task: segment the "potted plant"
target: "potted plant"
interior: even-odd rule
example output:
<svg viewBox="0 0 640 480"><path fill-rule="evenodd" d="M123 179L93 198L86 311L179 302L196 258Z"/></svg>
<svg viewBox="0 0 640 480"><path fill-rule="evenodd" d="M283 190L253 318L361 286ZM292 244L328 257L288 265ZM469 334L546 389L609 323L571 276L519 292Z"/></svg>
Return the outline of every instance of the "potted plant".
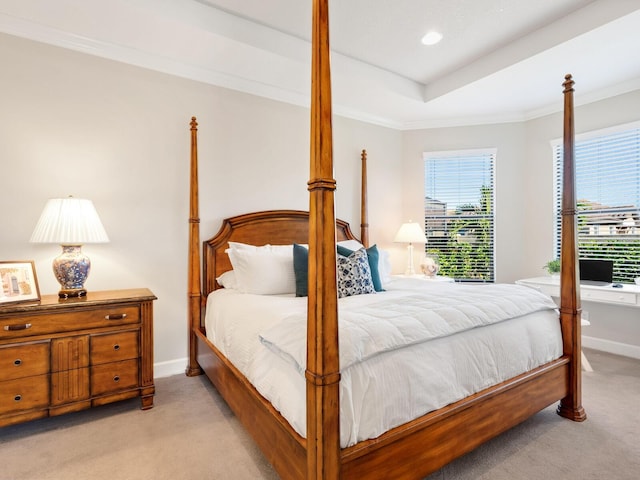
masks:
<svg viewBox="0 0 640 480"><path fill-rule="evenodd" d="M559 275L560 271L560 261L559 259L556 259L549 261L543 266L552 277L557 276Z"/></svg>

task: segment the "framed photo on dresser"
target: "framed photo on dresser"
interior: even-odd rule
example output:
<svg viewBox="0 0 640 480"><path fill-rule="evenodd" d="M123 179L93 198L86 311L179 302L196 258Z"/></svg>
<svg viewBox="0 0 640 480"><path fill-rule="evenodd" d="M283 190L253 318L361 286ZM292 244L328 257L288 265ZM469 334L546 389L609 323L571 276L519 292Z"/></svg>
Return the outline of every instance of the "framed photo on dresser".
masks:
<svg viewBox="0 0 640 480"><path fill-rule="evenodd" d="M40 301L40 295L34 261L0 261L0 308L5 305L26 302L35 303Z"/></svg>

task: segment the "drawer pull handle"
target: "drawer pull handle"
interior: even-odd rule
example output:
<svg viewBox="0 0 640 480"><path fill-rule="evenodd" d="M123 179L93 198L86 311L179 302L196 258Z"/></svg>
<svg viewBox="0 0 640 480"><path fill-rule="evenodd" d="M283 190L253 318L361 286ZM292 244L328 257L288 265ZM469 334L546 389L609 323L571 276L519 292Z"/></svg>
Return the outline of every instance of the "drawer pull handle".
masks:
<svg viewBox="0 0 640 480"><path fill-rule="evenodd" d="M21 359L17 359L14 361L14 365L16 366L20 366L22 363Z"/></svg>
<svg viewBox="0 0 640 480"><path fill-rule="evenodd" d="M27 324L13 325L5 325L4 328L5 331L16 331L23 330L31 328L32 324L28 323Z"/></svg>
<svg viewBox="0 0 640 480"><path fill-rule="evenodd" d="M120 381L120 377L117 375L116 374L113 378L113 381L117 383L118 382Z"/></svg>
<svg viewBox="0 0 640 480"><path fill-rule="evenodd" d="M117 351L120 349L120 345L119 344L115 344L113 347L114 350Z"/></svg>
<svg viewBox="0 0 640 480"><path fill-rule="evenodd" d="M127 314L125 313L121 313L123 314L117 314L109 315L111 314L105 315L105 319L108 320L121 320L125 318L126 318Z"/></svg>
<svg viewBox="0 0 640 480"><path fill-rule="evenodd" d="M19 402L22 398L23 397L19 394L17 395L15 395L14 400L14 401Z"/></svg>

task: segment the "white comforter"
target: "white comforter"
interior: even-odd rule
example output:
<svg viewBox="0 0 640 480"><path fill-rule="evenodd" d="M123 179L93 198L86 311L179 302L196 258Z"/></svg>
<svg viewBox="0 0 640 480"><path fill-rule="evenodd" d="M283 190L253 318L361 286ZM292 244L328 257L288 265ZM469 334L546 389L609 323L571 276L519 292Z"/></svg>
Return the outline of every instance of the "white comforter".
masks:
<svg viewBox="0 0 640 480"><path fill-rule="evenodd" d="M341 371L381 353L420 343L539 311L556 309L556 305L550 298L528 287L504 284L481 288L469 285L440 285L440 289L433 287L427 295L424 289L397 290L381 295L370 296L366 305L359 305L355 308L343 308L339 315L340 363ZM278 354L294 361L299 371L306 369L306 314L295 313L287 316L260 334L261 341Z"/></svg>
<svg viewBox="0 0 640 480"><path fill-rule="evenodd" d="M341 443L343 447L376 436L393 427L559 357L563 350L556 306L550 298L532 289L514 285L468 285L435 283L406 279L389 284L387 292L343 298L339 301L341 385ZM301 435L305 435L306 298L247 295L228 290L219 290L209 295L206 325L209 338L282 414Z"/></svg>

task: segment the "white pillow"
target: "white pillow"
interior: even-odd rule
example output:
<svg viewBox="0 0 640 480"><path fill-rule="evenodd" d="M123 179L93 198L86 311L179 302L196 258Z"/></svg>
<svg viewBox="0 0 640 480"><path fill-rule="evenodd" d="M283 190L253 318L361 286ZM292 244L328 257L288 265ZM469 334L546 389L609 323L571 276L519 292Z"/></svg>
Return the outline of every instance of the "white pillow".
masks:
<svg viewBox="0 0 640 480"><path fill-rule="evenodd" d="M358 249L364 248L363 244L362 244L356 240L344 240L346 241L341 241L337 242L337 245L339 245L350 250L355 251L360 250Z"/></svg>
<svg viewBox="0 0 640 480"><path fill-rule="evenodd" d="M391 274L392 270L390 257L390 253L386 250L378 249L379 254L378 267L379 274L381 282L383 287L391 281Z"/></svg>
<svg viewBox="0 0 640 480"><path fill-rule="evenodd" d="M227 250L234 272L238 290L245 293L258 294L291 294L296 292L295 275L293 265L293 245L281 245L275 246L267 245L259 247L243 244L238 248L234 241L229 243L232 248Z"/></svg>
<svg viewBox="0 0 640 480"><path fill-rule="evenodd" d="M259 247L252 245L247 244L238 242L233 242L229 241L228 243L230 249L240 249L249 250L253 251Z"/></svg>
<svg viewBox="0 0 640 480"><path fill-rule="evenodd" d="M275 245L267 244L262 246L258 246L237 242L232 242L228 242L230 250L236 250L253 251L262 250L269 251L275 253L281 253L292 254L292 244L284 245Z"/></svg>
<svg viewBox="0 0 640 480"><path fill-rule="evenodd" d="M234 270L228 271L223 273L223 274L216 278L218 284L224 288L231 289L237 289L238 285Z"/></svg>

